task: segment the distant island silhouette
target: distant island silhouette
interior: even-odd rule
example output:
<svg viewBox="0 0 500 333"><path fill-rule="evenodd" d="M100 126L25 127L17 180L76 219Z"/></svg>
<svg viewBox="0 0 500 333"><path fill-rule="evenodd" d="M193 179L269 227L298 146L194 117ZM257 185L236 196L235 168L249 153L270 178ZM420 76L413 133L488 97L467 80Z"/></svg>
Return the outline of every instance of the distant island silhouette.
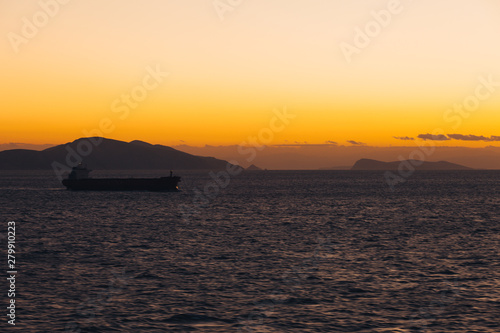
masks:
<svg viewBox="0 0 500 333"><path fill-rule="evenodd" d="M8 150L0 152L0 170L38 170L53 169L52 165L55 161L61 165L68 166L68 161L76 165L82 160L94 170L214 170L225 169L229 162L219 159L192 155L167 146L155 145L140 141L127 142L97 137L91 138L81 138L72 142L52 147L41 151L21 149Z"/></svg>
<svg viewBox="0 0 500 333"><path fill-rule="evenodd" d="M474 170L468 167L453 163L445 161L441 161L435 162L412 160L400 161L386 162L370 159L360 159L352 166L351 170L398 170L402 163L407 162L417 170Z"/></svg>

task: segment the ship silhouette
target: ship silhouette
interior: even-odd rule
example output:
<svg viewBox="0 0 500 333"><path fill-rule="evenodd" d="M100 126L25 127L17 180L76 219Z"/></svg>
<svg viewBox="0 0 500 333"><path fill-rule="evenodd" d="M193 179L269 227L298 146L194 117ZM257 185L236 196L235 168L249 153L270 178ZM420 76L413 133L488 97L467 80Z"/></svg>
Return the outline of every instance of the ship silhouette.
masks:
<svg viewBox="0 0 500 333"><path fill-rule="evenodd" d="M73 168L67 179L63 179L62 183L68 190L83 191L178 191L178 183L181 181L179 176L173 176L172 170L169 177L151 178L91 178L89 175L92 170L88 169L86 165L81 164Z"/></svg>

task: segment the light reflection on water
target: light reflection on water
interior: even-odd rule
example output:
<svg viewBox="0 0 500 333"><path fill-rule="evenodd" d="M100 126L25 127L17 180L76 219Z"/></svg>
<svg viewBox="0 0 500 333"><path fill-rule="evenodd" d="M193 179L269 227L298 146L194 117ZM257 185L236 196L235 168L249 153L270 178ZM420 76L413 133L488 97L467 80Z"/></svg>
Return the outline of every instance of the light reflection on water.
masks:
<svg viewBox="0 0 500 333"><path fill-rule="evenodd" d="M202 187L210 178L207 173L179 172L183 179L180 193L122 192L73 192L64 190L50 172L11 172L0 175L2 219L17 221L18 295L18 323L12 331L31 332L81 331L86 332L252 332L498 332L499 280L499 211L500 177L497 172L420 172L391 192L380 172L269 172L248 172L231 180L231 184L189 221L183 221L178 205L192 203L194 186ZM120 176L148 176L143 173L119 172ZM115 175L108 171L95 176ZM159 171L148 175L159 176Z"/></svg>

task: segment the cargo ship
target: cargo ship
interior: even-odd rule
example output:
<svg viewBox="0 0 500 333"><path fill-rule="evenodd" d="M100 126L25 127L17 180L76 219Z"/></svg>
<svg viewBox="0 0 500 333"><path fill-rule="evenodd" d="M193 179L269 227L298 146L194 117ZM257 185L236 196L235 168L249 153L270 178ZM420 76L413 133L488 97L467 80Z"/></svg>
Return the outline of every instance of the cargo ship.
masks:
<svg viewBox="0 0 500 333"><path fill-rule="evenodd" d="M73 168L67 179L63 179L62 183L68 190L83 191L178 191L178 184L180 181L180 177L173 175L172 170L169 177L151 178L91 178L89 175L92 170L81 164Z"/></svg>

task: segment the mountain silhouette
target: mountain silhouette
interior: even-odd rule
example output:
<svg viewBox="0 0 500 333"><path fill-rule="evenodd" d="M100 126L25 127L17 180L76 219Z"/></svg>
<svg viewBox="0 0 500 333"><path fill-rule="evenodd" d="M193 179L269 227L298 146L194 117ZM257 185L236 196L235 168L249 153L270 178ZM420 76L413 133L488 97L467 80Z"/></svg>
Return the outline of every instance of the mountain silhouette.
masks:
<svg viewBox="0 0 500 333"><path fill-rule="evenodd" d="M262 171L262 169L254 164L251 165L244 170L251 171Z"/></svg>
<svg viewBox="0 0 500 333"><path fill-rule="evenodd" d="M52 164L56 162L69 167L81 161L87 164L90 168L98 170L161 170L165 169L186 170L210 170L225 169L229 162L211 157L201 157L182 152L167 146L155 145L140 141L127 142L97 137L92 138L81 138L69 143L56 146L40 151L20 149L8 150L0 152L0 170L35 170L52 169Z"/></svg>
<svg viewBox="0 0 500 333"><path fill-rule="evenodd" d="M414 160L399 161L389 162L385 162L369 159L360 159L352 166L351 170L397 170L404 163L409 163L416 170L474 170L471 168L445 161L433 162Z"/></svg>

